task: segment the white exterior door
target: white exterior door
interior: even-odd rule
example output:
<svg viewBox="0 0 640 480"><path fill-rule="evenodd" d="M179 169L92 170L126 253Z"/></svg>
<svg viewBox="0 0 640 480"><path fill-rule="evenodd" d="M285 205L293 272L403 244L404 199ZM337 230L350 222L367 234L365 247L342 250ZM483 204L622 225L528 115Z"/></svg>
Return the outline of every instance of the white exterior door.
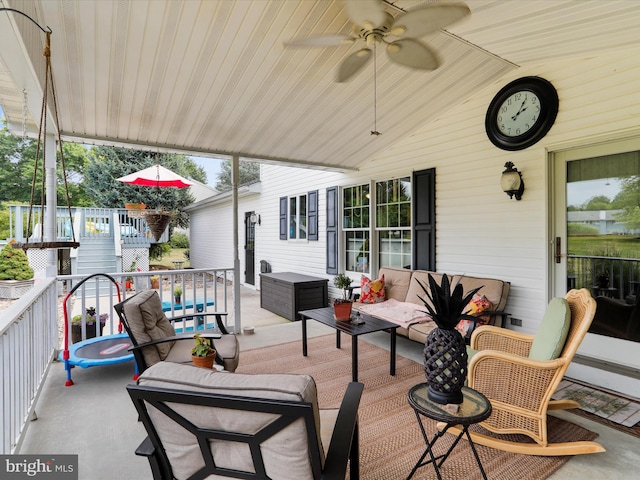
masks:
<svg viewBox="0 0 640 480"><path fill-rule="evenodd" d="M550 187L550 201L552 216L549 241L552 283L550 296L563 296L569 288L588 288L594 297L607 296L619 302L631 301L634 297L636 281L640 280L640 232L628 226L620 217L635 185L640 186L640 138L626 140L555 152L550 155L550 167L552 181ZM604 328L598 328L594 323L578 351L577 358L570 367L567 376L635 397L640 398L640 358L637 354L640 344L638 339L625 338L625 333L611 333L614 319L601 317L599 321Z"/></svg>

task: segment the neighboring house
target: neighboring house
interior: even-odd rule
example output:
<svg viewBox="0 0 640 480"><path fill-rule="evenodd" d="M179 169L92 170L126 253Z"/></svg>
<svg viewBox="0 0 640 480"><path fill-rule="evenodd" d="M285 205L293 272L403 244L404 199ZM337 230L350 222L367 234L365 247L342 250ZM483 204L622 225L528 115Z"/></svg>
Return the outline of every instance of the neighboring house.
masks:
<svg viewBox="0 0 640 480"><path fill-rule="evenodd" d="M624 222L619 222L616 217L624 210L602 210L598 211L573 211L567 212L567 221L570 223L576 223L586 225L597 228L600 235L613 234L632 234L638 232L635 230L629 230Z"/></svg>
<svg viewBox="0 0 640 480"><path fill-rule="evenodd" d="M499 278L511 282L512 287L506 310L523 325L509 324L509 328L526 332L535 332L550 297L563 295L566 284L565 266L555 264L550 246L555 236L566 242L566 182L596 178L597 168L574 168L582 163L607 162L609 177L640 171L639 154L617 157L624 152L640 152L640 128L637 120L640 107L640 62L623 51L611 54L518 68L462 104L456 105L390 148L383 151L357 171L332 172L262 164L260 194L239 197L240 271L259 272L260 260L268 260L274 272L292 271L331 279L335 272L348 270L355 279L363 273L375 275L380 264L428 266L440 272ZM549 79L559 92L560 102L558 117L547 135L531 147L514 151L499 150L488 139L485 130L486 110L498 90L514 79L531 75ZM229 267L234 259L231 196L220 195L189 207L191 218L192 265ZM410 201L413 216L408 226L398 219L386 226L376 226L376 222L355 223L358 214L370 219L404 206L375 198L376 188L388 189L424 170L435 172L433 184L427 180L411 186ZM317 241L293 235L288 230L292 199L309 198L309 192L317 192ZM585 354L640 369L640 358L602 336L588 336L580 350ZM640 381L580 365L571 374L595 384L640 396ZM500 188L500 178L506 162L513 162L522 175L526 186L521 202L507 197ZM242 249L246 239L246 225L241 221L254 211L262 220L253 231L251 265L247 265ZM366 189L373 209L365 211L355 204L344 206L345 194L361 198L359 188ZM359 250L370 239L369 258L359 256ZM327 209L327 199L337 204L339 215L333 219L334 208ZM242 282L259 285L258 274ZM361 135L368 135L370 128L364 121ZM282 200L286 196L288 209L283 213ZM415 209L416 200L425 206ZM334 258L334 241L338 257Z"/></svg>

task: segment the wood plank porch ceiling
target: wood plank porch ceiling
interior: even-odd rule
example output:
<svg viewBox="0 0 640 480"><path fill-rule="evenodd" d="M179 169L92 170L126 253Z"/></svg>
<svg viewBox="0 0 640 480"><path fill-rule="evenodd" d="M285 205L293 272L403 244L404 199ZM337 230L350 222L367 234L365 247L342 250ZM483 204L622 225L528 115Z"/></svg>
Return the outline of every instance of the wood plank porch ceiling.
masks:
<svg viewBox="0 0 640 480"><path fill-rule="evenodd" d="M239 155L243 157L333 169L357 169L373 158L383 156L384 150L484 89L499 90L504 75L521 65L539 65L567 58L586 58L609 51L629 50L637 56L640 40L640 3L633 0L606 1L600 0L513 1L467 0L473 14L446 33L436 34L424 40L438 51L444 63L434 72L417 72L389 62L383 49L378 50L377 93L377 128L383 135L370 136L374 121L373 62L348 84L334 83L336 67L359 46L318 49L284 48L283 42L294 37L339 32L348 33L351 27L339 1L192 0L188 1L154 0L0 0L1 5L19 9L52 29L52 62L58 98L60 124L64 138L76 141L174 151L203 156ZM0 28L22 45L22 52L4 48L0 55L0 103L13 130L21 129L23 89L27 89L32 116L37 118L41 94L28 77L42 78L44 60L42 56L43 35L28 22L0 13ZM391 14L425 3L417 0L397 0L387 7ZM29 59L25 68L16 68L24 51Z"/></svg>

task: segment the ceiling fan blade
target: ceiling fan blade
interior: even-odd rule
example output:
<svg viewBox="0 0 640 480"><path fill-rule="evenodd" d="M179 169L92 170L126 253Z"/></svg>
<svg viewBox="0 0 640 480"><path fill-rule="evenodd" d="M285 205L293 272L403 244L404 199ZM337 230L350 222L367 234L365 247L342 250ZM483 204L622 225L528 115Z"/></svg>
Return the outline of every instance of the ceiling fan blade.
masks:
<svg viewBox="0 0 640 480"><path fill-rule="evenodd" d="M348 56L342 63L339 68L336 81L340 83L346 82L362 68L372 56L372 50L368 48L363 48Z"/></svg>
<svg viewBox="0 0 640 480"><path fill-rule="evenodd" d="M362 27L369 29L369 30L382 25L386 22L387 15L385 11L381 0L342 0L347 14L352 22Z"/></svg>
<svg viewBox="0 0 640 480"><path fill-rule="evenodd" d="M435 32L448 26L465 17L470 14L470 9L465 3L446 3L444 4L432 4L396 17L391 29L391 34L404 38L411 37L420 37Z"/></svg>
<svg viewBox="0 0 640 480"><path fill-rule="evenodd" d="M427 70L434 70L439 67L440 62L436 54L428 47L422 43L414 39L407 38L396 41L388 45L387 49L390 59L397 63L416 69Z"/></svg>
<svg viewBox="0 0 640 480"><path fill-rule="evenodd" d="M355 38L340 34L327 34L329 35L309 36L311 37L295 38L283 43L285 47L333 47L351 44L355 41Z"/></svg>

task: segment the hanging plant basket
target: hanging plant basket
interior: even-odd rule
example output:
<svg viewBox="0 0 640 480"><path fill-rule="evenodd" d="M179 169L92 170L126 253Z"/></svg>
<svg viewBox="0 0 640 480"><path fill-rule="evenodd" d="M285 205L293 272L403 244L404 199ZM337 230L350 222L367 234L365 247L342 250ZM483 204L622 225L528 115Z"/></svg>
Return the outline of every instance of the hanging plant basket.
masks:
<svg viewBox="0 0 640 480"><path fill-rule="evenodd" d="M171 214L170 212L155 210L144 211L144 216L145 220L149 227L156 241L159 241L166 228L168 224L171 219Z"/></svg>

